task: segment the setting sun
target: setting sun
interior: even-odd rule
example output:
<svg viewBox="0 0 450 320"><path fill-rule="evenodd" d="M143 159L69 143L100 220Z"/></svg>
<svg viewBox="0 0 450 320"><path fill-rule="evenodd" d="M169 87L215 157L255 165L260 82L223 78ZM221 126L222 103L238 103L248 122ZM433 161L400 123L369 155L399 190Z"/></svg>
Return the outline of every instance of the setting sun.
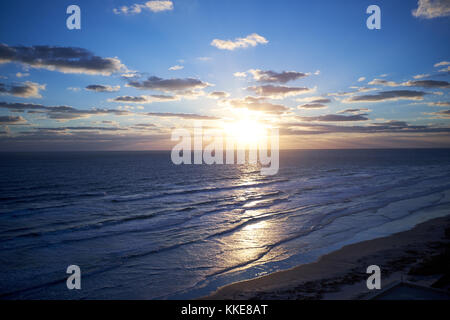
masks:
<svg viewBox="0 0 450 320"><path fill-rule="evenodd" d="M249 119L242 119L234 122L228 123L224 125L224 132L227 137L232 139L236 142L240 144L246 144L255 145L263 141L263 138L267 136L267 128L262 124L255 120Z"/></svg>

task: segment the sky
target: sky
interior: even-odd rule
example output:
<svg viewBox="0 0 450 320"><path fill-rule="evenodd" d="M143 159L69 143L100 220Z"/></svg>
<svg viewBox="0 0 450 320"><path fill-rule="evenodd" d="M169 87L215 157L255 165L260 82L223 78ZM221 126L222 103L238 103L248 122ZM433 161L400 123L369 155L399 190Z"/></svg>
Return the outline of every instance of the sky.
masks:
<svg viewBox="0 0 450 320"><path fill-rule="evenodd" d="M200 121L204 128L221 128L230 123L260 123L279 130L281 149L397 148L450 147L450 0L341 1L187 0L159 1L17 1L0 2L0 151L135 150L159 150L172 149L171 133L174 128L191 128ZM381 11L381 29L368 29L366 22L370 15L365 12L369 5L378 5ZM72 4L80 7L81 29L68 29L66 8Z"/></svg>

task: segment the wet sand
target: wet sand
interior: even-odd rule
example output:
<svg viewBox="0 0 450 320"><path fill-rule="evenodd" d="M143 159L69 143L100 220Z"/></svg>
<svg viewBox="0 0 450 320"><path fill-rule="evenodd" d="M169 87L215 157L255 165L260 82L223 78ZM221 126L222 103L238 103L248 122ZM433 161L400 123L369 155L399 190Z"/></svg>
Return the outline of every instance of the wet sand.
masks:
<svg viewBox="0 0 450 320"><path fill-rule="evenodd" d="M369 265L378 265L381 269L381 280L382 288L395 281L404 280L444 290L450 290L449 272L450 268L450 214L448 216L427 221L418 225L412 229L385 237L361 242L345 246L341 249L323 256L316 262L306 264L258 278L231 284L218 289L215 293L201 299L216 299L246 300L253 299L264 300L344 299L364 299L373 294L366 286L366 280L370 275L365 272Z"/></svg>

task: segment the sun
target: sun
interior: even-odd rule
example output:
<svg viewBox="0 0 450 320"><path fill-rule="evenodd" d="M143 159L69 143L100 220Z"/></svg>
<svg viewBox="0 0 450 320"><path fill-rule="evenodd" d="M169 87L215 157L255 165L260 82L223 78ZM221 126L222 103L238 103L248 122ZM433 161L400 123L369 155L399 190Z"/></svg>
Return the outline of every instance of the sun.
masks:
<svg viewBox="0 0 450 320"><path fill-rule="evenodd" d="M224 129L227 139L231 139L238 144L251 145L257 145L261 143L267 135L267 131L264 125L256 120L246 118L227 123L224 125Z"/></svg>

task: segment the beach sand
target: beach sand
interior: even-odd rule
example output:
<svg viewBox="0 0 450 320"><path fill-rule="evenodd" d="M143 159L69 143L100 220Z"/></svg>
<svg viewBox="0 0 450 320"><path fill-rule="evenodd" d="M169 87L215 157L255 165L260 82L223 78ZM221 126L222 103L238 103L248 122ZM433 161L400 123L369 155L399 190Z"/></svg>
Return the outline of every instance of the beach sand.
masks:
<svg viewBox="0 0 450 320"><path fill-rule="evenodd" d="M341 249L325 255L315 262L298 266L288 270L278 272L258 278L231 284L218 289L215 293L201 299L223 300L221 299L242 300L256 299L261 300L324 299L364 299L373 294L373 290L367 290L366 281L370 275L365 272L369 265L378 265L381 269L381 281L382 289L395 281L402 280L450 291L450 216L445 217L433 219L420 224L410 230L384 237L348 245Z"/></svg>

